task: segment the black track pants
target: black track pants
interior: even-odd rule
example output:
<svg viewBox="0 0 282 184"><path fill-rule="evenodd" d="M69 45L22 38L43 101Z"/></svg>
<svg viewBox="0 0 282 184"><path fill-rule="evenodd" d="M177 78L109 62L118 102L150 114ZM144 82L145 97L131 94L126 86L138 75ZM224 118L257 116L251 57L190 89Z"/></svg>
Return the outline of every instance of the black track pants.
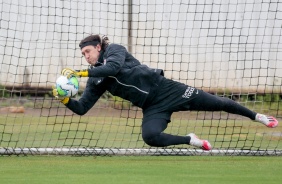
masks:
<svg viewBox="0 0 282 184"><path fill-rule="evenodd" d="M252 111L232 100L227 98L220 97L204 92L198 97L192 100L187 104L183 104L182 108L183 110L200 111L223 111L248 117L253 120L255 119L256 113ZM167 119L163 118L153 118L155 119L150 119L143 121L142 126L142 136L145 143L151 146L160 147L168 146L170 145L187 144L190 142L190 138L186 136L180 136L167 134L162 132L167 128L167 124L169 121L167 117ZM164 112L162 113L172 114L172 112ZM163 114L159 112L160 116Z"/></svg>

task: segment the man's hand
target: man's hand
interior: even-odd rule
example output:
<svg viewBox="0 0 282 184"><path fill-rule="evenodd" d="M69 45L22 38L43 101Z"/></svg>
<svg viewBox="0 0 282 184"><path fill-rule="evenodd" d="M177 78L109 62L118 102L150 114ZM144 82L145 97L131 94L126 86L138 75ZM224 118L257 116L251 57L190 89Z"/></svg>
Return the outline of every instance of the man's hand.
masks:
<svg viewBox="0 0 282 184"><path fill-rule="evenodd" d="M55 98L61 102L66 105L69 101L69 97L63 97L59 95L57 90L55 86L52 86L52 93Z"/></svg>
<svg viewBox="0 0 282 184"><path fill-rule="evenodd" d="M86 70L81 70L77 71L69 68L66 68L62 70L61 73L63 76L67 76L67 78L71 78L71 76L82 77L88 77L88 72L87 68Z"/></svg>

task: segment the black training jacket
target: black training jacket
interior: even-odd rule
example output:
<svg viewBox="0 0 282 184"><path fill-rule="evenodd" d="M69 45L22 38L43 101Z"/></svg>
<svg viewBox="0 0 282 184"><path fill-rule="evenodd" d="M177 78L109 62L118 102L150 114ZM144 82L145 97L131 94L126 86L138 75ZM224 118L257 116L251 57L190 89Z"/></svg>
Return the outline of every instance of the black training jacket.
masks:
<svg viewBox="0 0 282 184"><path fill-rule="evenodd" d="M158 69L152 69L142 64L128 52L125 47L115 44L110 44L105 50L104 52L101 52L100 57L97 63L94 67L88 69L89 74L89 78L87 82L86 87L80 99L79 100L71 99L66 106L75 113L79 115L82 115L88 112L93 106L104 92L109 91L113 96L118 96L131 102L135 105L141 108L146 108L150 103L154 97L163 79L163 71Z"/></svg>

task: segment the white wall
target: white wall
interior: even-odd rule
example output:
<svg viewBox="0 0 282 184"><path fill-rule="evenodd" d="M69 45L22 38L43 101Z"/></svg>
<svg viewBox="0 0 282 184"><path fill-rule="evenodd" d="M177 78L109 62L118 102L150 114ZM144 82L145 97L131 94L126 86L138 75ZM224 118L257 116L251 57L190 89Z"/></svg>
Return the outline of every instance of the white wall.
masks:
<svg viewBox="0 0 282 184"><path fill-rule="evenodd" d="M259 92L270 91L281 91L282 77L282 69L281 58L282 45L280 40L282 20L282 2L250 0L246 2L238 0L228 1L210 1L200 0L196 1L176 0L150 0L144 1L132 0L132 53L143 63L151 66L165 69L165 76L204 89L220 88L235 91ZM26 84L36 87L51 87L62 68L69 67L78 69L87 67L86 63L82 57L78 45L81 39L91 33L107 34L112 42L127 46L128 42L129 26L128 22L129 16L128 0L110 0L106 1L94 0L66 0L62 1L50 0L0 0L0 84L20 86Z"/></svg>

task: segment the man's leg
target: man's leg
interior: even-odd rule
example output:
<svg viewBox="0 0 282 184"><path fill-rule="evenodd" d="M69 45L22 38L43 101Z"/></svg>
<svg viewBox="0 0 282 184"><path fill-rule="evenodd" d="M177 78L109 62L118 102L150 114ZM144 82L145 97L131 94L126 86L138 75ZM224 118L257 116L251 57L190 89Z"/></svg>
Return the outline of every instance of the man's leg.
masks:
<svg viewBox="0 0 282 184"><path fill-rule="evenodd" d="M163 132L167 127L167 120L163 119L153 119L142 123L142 135L144 142L151 146L159 147L163 147L172 145L187 144L201 148L205 150L209 150L211 149L211 145L208 141L199 139L195 134L189 134L186 136L180 136L163 133Z"/></svg>
<svg viewBox="0 0 282 184"><path fill-rule="evenodd" d="M167 127L167 120L163 119L153 119L142 123L142 137L145 143L151 146L159 147L163 147L171 145L187 144L190 142L190 138L185 136L180 136L172 135L164 133L163 132Z"/></svg>
<svg viewBox="0 0 282 184"><path fill-rule="evenodd" d="M277 126L278 122L274 117L256 113L234 101L228 98L225 98L214 95L208 94L210 93L203 92L200 97L196 98L189 102L189 110L208 111L224 111L229 113L241 115L247 117L251 119L259 122L267 126L268 127L273 128Z"/></svg>

